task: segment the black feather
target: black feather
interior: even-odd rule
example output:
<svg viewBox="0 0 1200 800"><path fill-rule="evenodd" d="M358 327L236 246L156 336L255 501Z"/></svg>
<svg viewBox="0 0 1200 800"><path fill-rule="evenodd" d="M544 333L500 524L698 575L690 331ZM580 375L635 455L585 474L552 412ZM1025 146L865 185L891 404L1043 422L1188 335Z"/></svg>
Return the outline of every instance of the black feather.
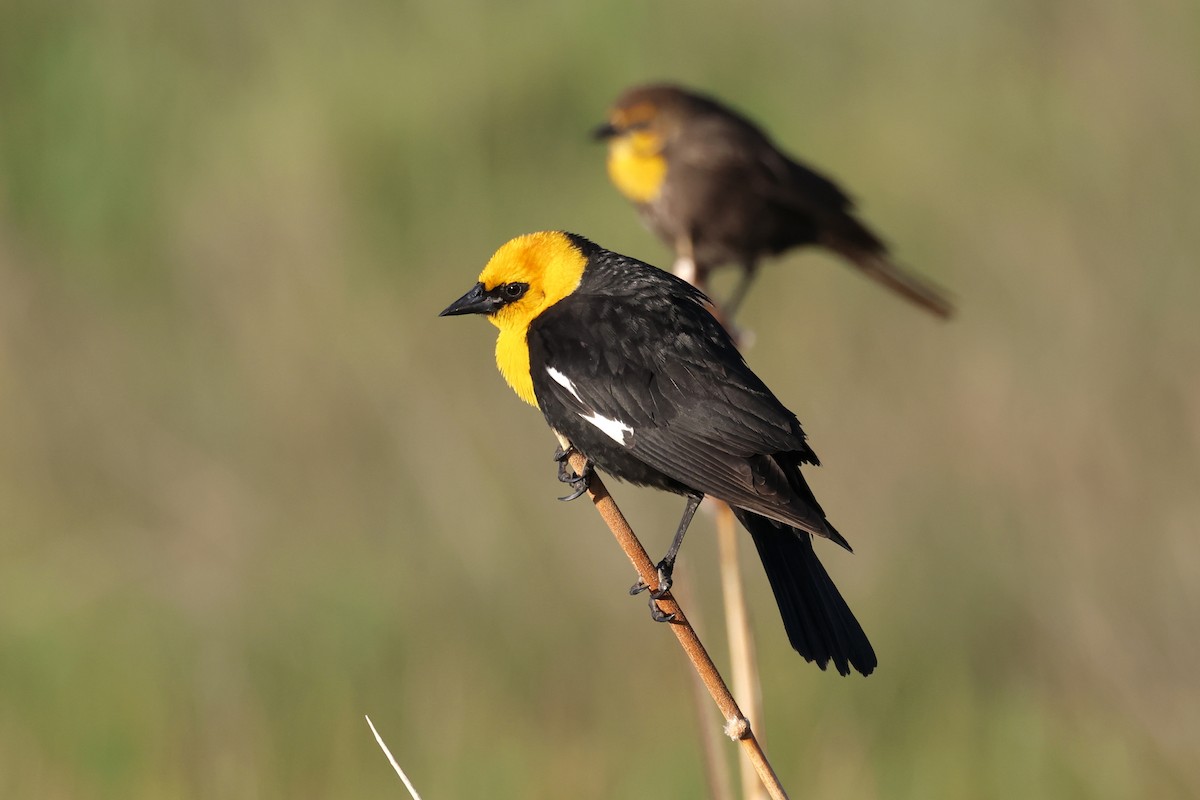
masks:
<svg viewBox="0 0 1200 800"><path fill-rule="evenodd" d="M849 549L848 543L829 522L801 473L801 465L819 463L797 419L753 373L721 325L706 309L704 296L685 281L641 262L576 239L590 260L576 291L541 313L529 326L527 336L534 393L549 424L603 471L623 480L682 494L706 494L728 502L755 539L794 648L823 667L831 660L843 675L852 667L866 674L876 665L871 645L814 554L810 534L827 538Z"/></svg>
<svg viewBox="0 0 1200 800"><path fill-rule="evenodd" d="M851 667L868 676L877 665L877 658L866 635L814 552L810 535L749 512L735 508L736 516L751 534L775 596L790 643L805 659L815 662L823 670L831 660L840 674L848 675Z"/></svg>

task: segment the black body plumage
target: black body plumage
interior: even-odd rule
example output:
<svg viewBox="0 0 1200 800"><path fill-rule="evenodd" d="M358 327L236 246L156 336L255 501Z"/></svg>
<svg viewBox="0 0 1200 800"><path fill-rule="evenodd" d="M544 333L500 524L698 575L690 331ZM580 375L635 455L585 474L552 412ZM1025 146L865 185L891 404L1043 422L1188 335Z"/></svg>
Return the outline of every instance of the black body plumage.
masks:
<svg viewBox="0 0 1200 800"><path fill-rule="evenodd" d="M811 535L826 537L849 549L847 542L828 521L800 472L801 465L819 463L797 419L752 372L724 329L705 307L706 297L689 284L661 270L571 236L589 261L577 289L533 319L527 333L531 377L538 404L550 424L601 470L619 479L680 494L706 494L728 502L755 540L794 649L823 668L831 661L842 675L852 668L869 675L877 661L868 639L813 552Z"/></svg>

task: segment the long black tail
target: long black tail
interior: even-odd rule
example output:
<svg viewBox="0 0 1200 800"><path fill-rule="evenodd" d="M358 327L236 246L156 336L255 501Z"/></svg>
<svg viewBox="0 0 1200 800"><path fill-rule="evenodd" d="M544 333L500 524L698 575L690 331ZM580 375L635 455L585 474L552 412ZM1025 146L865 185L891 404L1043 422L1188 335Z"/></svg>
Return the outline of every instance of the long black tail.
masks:
<svg viewBox="0 0 1200 800"><path fill-rule="evenodd" d="M790 643L806 660L815 662L823 671L831 660L840 674L848 676L851 667L864 675L869 675L877 665L877 658L866 635L814 552L811 535L753 513L734 508L736 515L752 536L775 596Z"/></svg>

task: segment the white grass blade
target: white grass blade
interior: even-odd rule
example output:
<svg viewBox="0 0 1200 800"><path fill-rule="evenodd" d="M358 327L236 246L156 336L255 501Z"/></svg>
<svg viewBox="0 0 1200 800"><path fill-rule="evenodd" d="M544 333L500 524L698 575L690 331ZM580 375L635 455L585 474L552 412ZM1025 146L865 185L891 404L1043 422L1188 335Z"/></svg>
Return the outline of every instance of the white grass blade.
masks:
<svg viewBox="0 0 1200 800"><path fill-rule="evenodd" d="M422 800L414 787L398 764L368 716L364 715L367 722L377 742L385 754L391 765L404 784L413 799L414 800Z"/></svg>

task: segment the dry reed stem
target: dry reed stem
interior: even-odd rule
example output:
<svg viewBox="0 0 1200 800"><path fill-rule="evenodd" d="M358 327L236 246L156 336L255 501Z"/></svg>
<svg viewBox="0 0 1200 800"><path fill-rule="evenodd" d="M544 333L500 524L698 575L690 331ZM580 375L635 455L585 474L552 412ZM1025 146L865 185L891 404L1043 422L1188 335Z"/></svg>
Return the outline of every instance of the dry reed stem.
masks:
<svg viewBox="0 0 1200 800"><path fill-rule="evenodd" d="M763 719L760 687L753 636L750 627L739 559L737 533L734 515L727 503L717 501L716 520L720 568L734 692L748 712L748 716L754 725L761 725ZM752 764L744 752L739 754L739 761L743 800L761 800L764 796Z"/></svg>
<svg viewBox="0 0 1200 800"><path fill-rule="evenodd" d="M761 684L757 666L753 634L750 627L741 568L738 556L736 527L732 510L725 502L716 501L716 520L718 536L719 564L726 621L726 631L730 649L731 670L736 694L748 707L750 719L756 724L762 724ZM739 768L743 800L763 800L762 788L756 777L754 767L744 752L739 754ZM747 336L732 323L718 303L710 301L712 313L727 331L737 347L741 349ZM706 274L696 273L693 268L693 277L682 276L676 269L676 274L689 280L711 298Z"/></svg>
<svg viewBox="0 0 1200 800"><path fill-rule="evenodd" d="M734 800L735 796L731 784L728 764L721 743L721 733L716 710L708 701L706 686L696 672L689 673L692 702L697 718L702 757L709 790L710 800ZM680 602L694 608L693 595L686 589L691 583L689 576L678 564L674 575L678 578L683 571L684 581L676 581L675 586ZM761 791L757 777L748 761L740 757L739 763L745 762L748 776L756 791ZM703 630L702 617L693 615L693 626L698 630ZM752 725L755 718L751 717Z"/></svg>
<svg viewBox="0 0 1200 800"><path fill-rule="evenodd" d="M692 698L700 725L699 736L706 776L711 800L736 800L732 790L728 765L721 748L719 727L712 724L717 721L716 710L706 702L707 692L705 684L697 673L693 671L689 673ZM752 771L751 776L757 790L758 784L757 778Z"/></svg>
<svg viewBox="0 0 1200 800"><path fill-rule="evenodd" d="M716 667L674 597L668 592L657 602L662 611L676 616L669 625L725 720L725 734L739 742L772 800L784 800L788 797L766 757L747 720L741 711ZM641 578L652 591L658 587L657 569L614 501L599 476L593 473L589 482L589 496ZM583 475L587 461L580 453L571 451L570 464L577 474ZM559 438L563 448L568 449L569 443Z"/></svg>

